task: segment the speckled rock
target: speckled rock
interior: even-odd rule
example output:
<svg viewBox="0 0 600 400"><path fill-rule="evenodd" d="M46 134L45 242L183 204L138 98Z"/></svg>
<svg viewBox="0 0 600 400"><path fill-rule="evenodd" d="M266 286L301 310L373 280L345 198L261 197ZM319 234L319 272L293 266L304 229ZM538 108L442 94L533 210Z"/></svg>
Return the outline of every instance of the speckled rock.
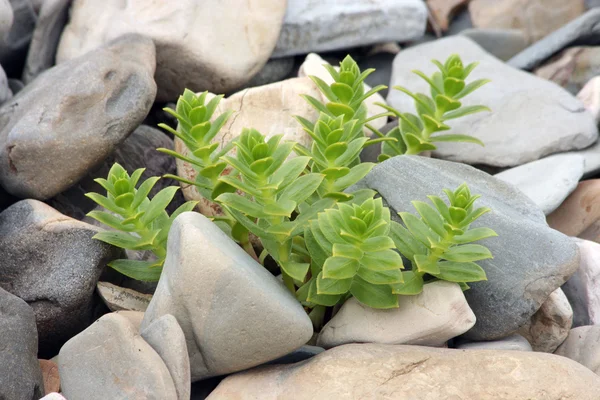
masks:
<svg viewBox="0 0 600 400"><path fill-rule="evenodd" d="M573 309L573 327L577 327L587 325L600 325L600 244L594 242L583 240L578 240L577 244L580 250L581 256L581 261L580 266L573 276L561 287Z"/></svg>

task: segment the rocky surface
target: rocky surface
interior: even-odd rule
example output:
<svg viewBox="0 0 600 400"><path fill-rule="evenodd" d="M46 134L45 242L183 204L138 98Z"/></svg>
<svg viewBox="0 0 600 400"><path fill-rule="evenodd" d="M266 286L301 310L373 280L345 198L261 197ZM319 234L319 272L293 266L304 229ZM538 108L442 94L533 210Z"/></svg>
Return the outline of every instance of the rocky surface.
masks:
<svg viewBox="0 0 600 400"><path fill-rule="evenodd" d="M460 34L466 36L480 46L486 51L501 60L506 61L514 56L526 48L528 43L526 38L522 31L517 29L488 29L475 28L462 31Z"/></svg>
<svg viewBox="0 0 600 400"><path fill-rule="evenodd" d="M600 233L600 226L598 222L600 219L600 203L596 200L600 195L600 180L595 179L580 182L575 190L561 205L561 206L548 216L547 220L550 227L568 235L598 242Z"/></svg>
<svg viewBox="0 0 600 400"><path fill-rule="evenodd" d="M140 293L131 289L123 288L107 282L98 282L97 287L98 294L99 294L103 301L111 311L118 311L122 310L144 312L147 308L152 297L151 295Z"/></svg>
<svg viewBox="0 0 600 400"><path fill-rule="evenodd" d="M58 392L60 389L60 378L58 369L58 365L53 361L49 360L44 360L40 359L39 361L42 374L43 378L45 394L49 394L53 392Z"/></svg>
<svg viewBox="0 0 600 400"><path fill-rule="evenodd" d="M564 342L557 350L555 354L569 358L585 366L600 376L600 326L581 326L571 330L567 338Z"/></svg>
<svg viewBox="0 0 600 400"><path fill-rule="evenodd" d="M589 80L600 74L600 48L589 46L578 46L571 47L561 52L533 71L535 75L553 82L566 89L573 94L578 94Z"/></svg>
<svg viewBox="0 0 600 400"><path fill-rule="evenodd" d="M526 338L518 334L513 334L508 337L492 341L461 341L456 347L457 349L468 350L503 350L526 351L533 351L530 343Z"/></svg>

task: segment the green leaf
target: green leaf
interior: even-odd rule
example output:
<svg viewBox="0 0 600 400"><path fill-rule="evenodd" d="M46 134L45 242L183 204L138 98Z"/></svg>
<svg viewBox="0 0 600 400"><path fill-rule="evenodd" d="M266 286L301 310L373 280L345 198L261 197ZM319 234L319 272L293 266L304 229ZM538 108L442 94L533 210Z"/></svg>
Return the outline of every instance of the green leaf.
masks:
<svg viewBox="0 0 600 400"><path fill-rule="evenodd" d="M332 250L334 257L342 257L350 259L359 260L363 257L364 253L356 246L351 244L347 244L335 243Z"/></svg>
<svg viewBox="0 0 600 400"><path fill-rule="evenodd" d="M321 270L323 265L329 256L323 249L316 239L310 227L306 227L304 233L305 244L313 263L316 263Z"/></svg>
<svg viewBox="0 0 600 400"><path fill-rule="evenodd" d="M416 295L422 292L424 283L422 276L411 271L402 271L404 283L396 284L392 284L392 289L394 294L405 295Z"/></svg>
<svg viewBox="0 0 600 400"><path fill-rule="evenodd" d="M461 142L478 144L484 147L484 143L480 140L472 136L461 134L446 134L442 135L438 135L430 137L431 142Z"/></svg>
<svg viewBox="0 0 600 400"><path fill-rule="evenodd" d="M269 182L278 185L279 188L284 188L294 182L302 173L306 168L307 165L310 160L310 157L300 156L292 159L286 162L278 169L273 173L269 179Z"/></svg>
<svg viewBox="0 0 600 400"><path fill-rule="evenodd" d="M441 272L435 275L438 279L440 279L452 282L473 282L487 280L486 273L478 264L471 262L459 262L444 261L437 263Z"/></svg>
<svg viewBox="0 0 600 400"><path fill-rule="evenodd" d="M320 185L323 180L324 176L319 174L311 173L302 176L298 178L283 191L280 196L280 199L286 199L294 201L296 203L302 202L312 195Z"/></svg>
<svg viewBox="0 0 600 400"><path fill-rule="evenodd" d="M483 215L491 211L491 209L486 207L482 207L475 210L474 210L470 213L463 219L461 223L461 227L465 227L469 225L479 218Z"/></svg>
<svg viewBox="0 0 600 400"><path fill-rule="evenodd" d="M173 198L179 187L175 187L171 186L163 189L153 197L149 204L145 209L145 213L139 221L145 225L147 225L160 215L160 214L165 212L165 208L166 208Z"/></svg>
<svg viewBox="0 0 600 400"><path fill-rule="evenodd" d="M86 215L112 228L119 230L130 232L134 231L135 229L132 225L123 225L121 219L109 213L101 211L91 211Z"/></svg>
<svg viewBox="0 0 600 400"><path fill-rule="evenodd" d="M469 262L492 258L493 257L490 251L485 247L481 245L475 244L467 244L453 247L446 251L441 257L442 258L449 261L462 262Z"/></svg>
<svg viewBox="0 0 600 400"><path fill-rule="evenodd" d="M251 217L258 218L268 218L269 214L258 204L246 198L235 193L225 193L220 195L216 199L216 201L245 214Z"/></svg>
<svg viewBox="0 0 600 400"><path fill-rule="evenodd" d="M151 190L160 178L158 177L151 177L143 182L137 190L134 197L131 207L132 209L136 209L141 205L144 200L146 200Z"/></svg>
<svg viewBox="0 0 600 400"><path fill-rule="evenodd" d="M373 271L386 271L396 269L403 269L403 264L402 259L399 254L392 250L383 250L379 251L370 251L364 254L363 258L360 261L360 265Z"/></svg>
<svg viewBox="0 0 600 400"><path fill-rule="evenodd" d="M396 247L405 257L412 261L414 258L415 254L423 254L427 252L427 247L419 241L404 227L393 221L391 222L390 237L393 240Z"/></svg>
<svg viewBox="0 0 600 400"><path fill-rule="evenodd" d="M385 236L379 236L377 237L372 237L365 239L361 245L361 249L364 251L370 251L375 252L394 248L395 244L393 240L389 237Z"/></svg>
<svg viewBox="0 0 600 400"><path fill-rule="evenodd" d="M479 228L475 228L470 230L466 232L462 235L454 236L453 238L453 242L459 244L463 244L481 240L486 238L498 236L496 232L489 228L481 227Z"/></svg>
<svg viewBox="0 0 600 400"><path fill-rule="evenodd" d="M464 87L461 92L454 96L455 99L460 99L465 97L469 94L486 84L490 82L490 80L486 79L480 79L472 82L471 82ZM470 72L469 70L467 73Z"/></svg>
<svg viewBox="0 0 600 400"><path fill-rule="evenodd" d="M399 214L407 228L414 236L418 240L422 243L428 246L430 242L430 238L436 241L439 240L435 233L428 228L426 224L422 222L419 218L409 213L405 212L398 213Z"/></svg>
<svg viewBox="0 0 600 400"><path fill-rule="evenodd" d="M141 239L128 233L116 231L103 231L95 234L93 238L115 246L120 248L133 250L138 249L141 242Z"/></svg>
<svg viewBox="0 0 600 400"><path fill-rule="evenodd" d="M358 271L359 265L358 261L354 259L336 256L328 258L325 262L323 266L323 278L330 279L348 279L354 277Z"/></svg>
<svg viewBox="0 0 600 400"><path fill-rule="evenodd" d="M351 168L348 174L340 178L335 181L333 187L333 191L340 192L344 190L353 185L365 177L371 170L375 165L374 163L366 163L361 163Z"/></svg>
<svg viewBox="0 0 600 400"><path fill-rule="evenodd" d="M418 254L414 256L415 263L418 271L422 273L426 273L430 274L435 275L439 273L439 267L437 264L437 260L430 260L428 256L423 254Z"/></svg>
<svg viewBox="0 0 600 400"><path fill-rule="evenodd" d="M419 201L413 201L412 203L415 208L422 218L425 223L436 233L442 238L446 233L443 224L443 220L440 216L439 213L426 203Z"/></svg>
<svg viewBox="0 0 600 400"><path fill-rule="evenodd" d="M350 288L350 293L360 302L372 308L383 309L398 308L398 296L392 293L392 289L390 285L375 285L370 283L359 277L355 277Z"/></svg>
<svg viewBox="0 0 600 400"><path fill-rule="evenodd" d="M307 300L312 303L325 306L331 307L336 305L342 300L343 296L342 294L331 295L325 294L319 294L317 288L317 278L311 280L310 287L309 285Z"/></svg>
<svg viewBox="0 0 600 400"><path fill-rule="evenodd" d="M491 111L488 107L477 105L473 106L469 106L463 107L457 110L451 111L444 114L443 119L448 120L459 118L464 116L481 112L486 111L490 112Z"/></svg>
<svg viewBox="0 0 600 400"><path fill-rule="evenodd" d="M303 282L309 270L310 264L306 263L290 262L281 262L279 264L282 270L288 275L294 279Z"/></svg>
<svg viewBox="0 0 600 400"><path fill-rule="evenodd" d="M234 217L236 221L243 225L249 231L263 240L269 240L276 241L277 239L275 236L269 233L263 228L262 228L244 214L241 212L224 204L223 206L229 214L230 214Z"/></svg>
<svg viewBox="0 0 600 400"><path fill-rule="evenodd" d="M347 293L350 287L352 282L352 278L346 279L333 279L325 278L323 272L318 274L316 281L317 290L318 294L334 295L343 294Z"/></svg>
<svg viewBox="0 0 600 400"><path fill-rule="evenodd" d="M359 268L357 275L366 281L372 284L379 285L390 284L398 284L403 282L403 277L402 272L398 269L389 270L385 271L374 271L369 269L363 268Z"/></svg>
<svg viewBox="0 0 600 400"><path fill-rule="evenodd" d="M162 261L146 261L122 259L112 260L109 264L110 267L127 276L136 280L154 282L159 280L162 270Z"/></svg>
<svg viewBox="0 0 600 400"><path fill-rule="evenodd" d="M84 195L89 198L95 202L102 207L108 210L116 213L122 215L126 214L125 210L117 206L114 202L103 196L99 194L91 192Z"/></svg>

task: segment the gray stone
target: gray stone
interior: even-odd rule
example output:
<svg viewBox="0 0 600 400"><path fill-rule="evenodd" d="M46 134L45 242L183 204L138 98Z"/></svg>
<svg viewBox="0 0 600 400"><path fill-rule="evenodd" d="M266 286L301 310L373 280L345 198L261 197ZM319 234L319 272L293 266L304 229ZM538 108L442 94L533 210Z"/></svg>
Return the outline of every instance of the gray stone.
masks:
<svg viewBox="0 0 600 400"><path fill-rule="evenodd" d="M101 273L109 261L119 257L119 249L92 238L99 230L95 227L72 219L61 214L44 203L34 200L22 200L3 211L0 215L0 252L3 256L0 260L0 286L29 303L35 312L42 354L53 356L64 342L88 326L93 321L94 291Z"/></svg>
<svg viewBox="0 0 600 400"><path fill-rule="evenodd" d="M154 44L150 39L137 35L127 35L104 47L48 70L0 108L0 183L8 192L21 197L47 199L63 191L81 179L94 167L103 161L141 122L147 114L155 97L156 87L153 78L155 62Z"/></svg>
<svg viewBox="0 0 600 400"><path fill-rule="evenodd" d="M384 310L370 308L359 303L355 298L351 298L344 303L338 312L322 329L317 340L317 345L328 348L350 343L411 344L415 344L427 346L443 346L447 341L468 331L475 323L475 316L469 306L459 285L451 282L437 281L425 285L422 293L414 296L399 296L399 308Z"/></svg>
<svg viewBox="0 0 600 400"><path fill-rule="evenodd" d="M598 375L600 375L600 326L581 326L571 330L567 338L564 342L557 350L555 354L571 359L583 365L591 370Z"/></svg>
<svg viewBox="0 0 600 400"><path fill-rule="evenodd" d="M508 64L516 68L528 70L532 70L553 55L565 48L574 44L583 45L581 44L592 45L600 44L600 10L592 9L530 46L509 60Z"/></svg>
<svg viewBox="0 0 600 400"><path fill-rule="evenodd" d="M373 0L366 2L359 0L348 0L341 2L334 0L288 0L287 8L282 29L273 56L278 57L316 52L342 49L390 41L403 42L422 37L425 31L427 20L427 8L422 0Z"/></svg>
<svg viewBox="0 0 600 400"><path fill-rule="evenodd" d="M13 13L13 21L9 31L4 35L4 39L0 43L0 63L9 75L13 75L20 76L26 56L28 47L31 41L37 18L30 0L9 0L10 5Z"/></svg>
<svg viewBox="0 0 600 400"><path fill-rule="evenodd" d="M354 189L365 187L377 190L392 209L392 216L401 211L414 211L411 201L416 200L427 201L427 195L438 195L443 197L442 188L454 189L463 183L467 183L472 193L482 195L475 205L490 207L492 212L486 214L474 223L472 227L485 226L497 231L498 236L477 242L489 248L495 258L478 262L486 272L488 281L470 283L471 288L465 292L466 299L477 318L476 325L464 336L473 340L492 340L505 337L527 322L553 291L559 287L575 272L579 265L579 252L577 246L566 236L548 227L543 214L524 194L507 184L467 165L417 156L398 156L377 165Z"/></svg>
<svg viewBox="0 0 600 400"><path fill-rule="evenodd" d="M501 60L506 61L526 48L528 44L523 32L517 29L486 29L474 28L462 31L460 34L468 37L488 52Z"/></svg>
<svg viewBox="0 0 600 400"><path fill-rule="evenodd" d="M584 174L584 178L590 177L600 171L600 140L593 144L593 145L582 150L577 151L573 152L569 152L569 154L577 154L583 156L585 161Z"/></svg>
<svg viewBox="0 0 600 400"><path fill-rule="evenodd" d="M190 364L187 349L185 336L182 330L174 316L167 314L158 319L141 331L141 335L152 348L159 354L169 371L177 393L177 400L189 400L191 388L190 373Z"/></svg>
<svg viewBox="0 0 600 400"><path fill-rule="evenodd" d="M589 9L592 8L596 7L600 7L600 0L585 0L586 7Z"/></svg>
<svg viewBox="0 0 600 400"><path fill-rule="evenodd" d="M8 79L4 70L0 65L0 105L4 103L12 97L13 93L10 86Z"/></svg>
<svg viewBox="0 0 600 400"><path fill-rule="evenodd" d="M464 341L456 346L457 349L468 350L502 350L525 351L532 351L532 347L526 338L518 334L513 334L508 337L493 341Z"/></svg>
<svg viewBox="0 0 600 400"><path fill-rule="evenodd" d="M415 92L429 92L428 85L413 74L411 70L418 69L429 75L437 70L431 59L444 60L453 53L459 54L465 64L477 61L479 65L472 73L469 80L489 78L491 82L464 98L464 105L486 105L493 111L476 114L447 122L452 129L447 133L460 133L474 136L483 141L486 147L474 144L456 143L437 143L438 150L433 153L436 157L473 164L483 164L495 166L516 166L553 153L584 148L592 144L598 138L598 130L592 115L587 112L580 101L563 89L550 82L507 66L491 55L465 36L454 36L408 49L399 53L394 61L391 85L401 85ZM388 96L388 104L404 112L414 112L413 99L399 91L393 89Z"/></svg>
<svg viewBox="0 0 600 400"><path fill-rule="evenodd" d="M161 358L148 343L144 341L135 327L122 315L111 313L101 318L84 331L71 339L61 348L58 359L58 363L61 382L62 394L69 400L137 399L160 400L172 400L177 399L175 386L168 370Z"/></svg>
<svg viewBox="0 0 600 400"><path fill-rule="evenodd" d="M515 186L526 195L547 215L559 207L569 194L573 192L584 173L585 165L585 158L581 155L574 153L565 153L550 156L509 169L494 175L494 177Z"/></svg>
<svg viewBox="0 0 600 400"><path fill-rule="evenodd" d="M278 58L270 59L256 75L236 91L252 87L262 86L283 80L290 77L295 65L295 57L284 57L282 58Z"/></svg>
<svg viewBox="0 0 600 400"><path fill-rule="evenodd" d="M12 26L14 18L13 11L9 0L0 0L0 43L4 41L4 39L10 30Z"/></svg>
<svg viewBox="0 0 600 400"><path fill-rule="evenodd" d="M26 84L30 82L37 76L44 71L52 67L55 63L55 56L58 45L63 29L67 22L69 9L72 0L45 0L42 6L29 48L24 70L23 75L23 80Z"/></svg>
<svg viewBox="0 0 600 400"><path fill-rule="evenodd" d="M287 354L305 344L311 337L313 332L312 323L302 307L281 282L255 261L213 223L201 214L187 211L176 218L169 233L167 258L155 293L145 314L142 330L167 313L172 314L177 320L185 335L190 361L192 381L233 372L259 365Z"/></svg>
<svg viewBox="0 0 600 400"><path fill-rule="evenodd" d="M439 349L420 346L368 344L352 344L334 348L299 364L267 367L254 369L227 377L209 396L208 400L232 399L241 400L259 399L263 400L356 399L399 399L422 400L442 399L513 400L537 399L552 400L597 400L600 389L600 378L584 367L566 358L544 353L509 351Z"/></svg>
<svg viewBox="0 0 600 400"><path fill-rule="evenodd" d="M535 75L544 79L551 81L564 88L574 95L578 95L588 81L600 74L600 47L596 46L577 46L566 49L550 59L533 71ZM588 110L587 104L583 102Z"/></svg>
<svg viewBox="0 0 600 400"><path fill-rule="evenodd" d="M566 296L573 310L573 327L589 325L600 325L600 244L585 240L577 240L577 244L580 250L581 258L581 263L578 269L562 287L562 289Z"/></svg>
<svg viewBox="0 0 600 400"><path fill-rule="evenodd" d="M131 289L120 287L108 282L98 282L97 287L98 293L108 308L112 311L118 311L123 310L144 312L147 308L152 296L147 294L140 293Z"/></svg>
<svg viewBox="0 0 600 400"><path fill-rule="evenodd" d="M42 374L37 356L38 343L34 312L30 306L21 299L0 288L0 362L2 373L0 373L0 399L13 400L27 400L38 399L44 395L44 386Z"/></svg>
<svg viewBox="0 0 600 400"><path fill-rule="evenodd" d="M290 353L272 361L265 364L269 365L288 364L293 364L299 362L307 360L325 351L323 347L309 345L305 345Z"/></svg>

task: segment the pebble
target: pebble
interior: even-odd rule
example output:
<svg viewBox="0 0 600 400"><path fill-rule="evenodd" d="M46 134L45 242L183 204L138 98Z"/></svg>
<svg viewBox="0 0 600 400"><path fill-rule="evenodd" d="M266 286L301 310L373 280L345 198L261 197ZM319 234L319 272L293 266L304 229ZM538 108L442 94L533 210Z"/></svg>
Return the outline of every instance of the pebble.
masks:
<svg viewBox="0 0 600 400"><path fill-rule="evenodd" d="M553 82L564 88L576 96L588 81L600 73L600 47L585 46L569 47L549 60L545 63L534 70L535 75Z"/></svg>
<svg viewBox="0 0 600 400"><path fill-rule="evenodd" d="M128 288L123 288L108 282L98 282L97 287L98 293L108 308L112 311L118 311L122 310L144 312L147 308L152 297L152 295L144 294Z"/></svg>
<svg viewBox="0 0 600 400"><path fill-rule="evenodd" d="M528 44L523 32L517 29L493 29L473 28L464 30L459 34L466 36L483 48L487 52L501 60L506 61L514 56L526 48Z"/></svg>
<svg viewBox="0 0 600 400"><path fill-rule="evenodd" d="M571 330L567 338L564 342L557 350L555 354L566 357L579 363L588 368L596 374L600 376L600 326L581 326Z"/></svg>
<svg viewBox="0 0 600 400"><path fill-rule="evenodd" d="M501 339L493 341L464 341L455 347L458 349L465 350L501 350L524 351L532 351L532 346L526 338L518 334L513 334Z"/></svg>

